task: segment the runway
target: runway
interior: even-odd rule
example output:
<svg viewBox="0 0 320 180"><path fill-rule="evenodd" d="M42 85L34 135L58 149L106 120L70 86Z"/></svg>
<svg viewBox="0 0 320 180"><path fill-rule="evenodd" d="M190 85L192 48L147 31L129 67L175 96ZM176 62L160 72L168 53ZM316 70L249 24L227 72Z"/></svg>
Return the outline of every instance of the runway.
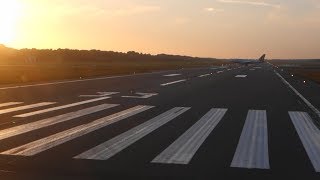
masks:
<svg viewBox="0 0 320 180"><path fill-rule="evenodd" d="M143 179L262 179L299 178L316 179L320 178L320 112L319 85L294 76L266 62L247 66L212 67L191 69L184 69L131 75L62 81L58 82L44 82L39 84L15 85L0 88L0 177L7 178L42 179L97 179L101 178L122 179L136 178Z"/></svg>

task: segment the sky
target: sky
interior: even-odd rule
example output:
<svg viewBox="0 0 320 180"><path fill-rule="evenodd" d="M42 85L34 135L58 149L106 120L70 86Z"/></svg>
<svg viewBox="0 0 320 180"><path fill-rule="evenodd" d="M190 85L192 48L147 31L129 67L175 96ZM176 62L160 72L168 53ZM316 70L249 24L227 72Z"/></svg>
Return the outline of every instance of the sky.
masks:
<svg viewBox="0 0 320 180"><path fill-rule="evenodd" d="M205 57L228 58L257 58L265 52L269 58L292 58L296 59L305 58L320 58L320 0L189 0L47 0L0 0L0 44L15 48L28 48L51 49L63 48L78 49L95 49L125 52L133 50L139 52L154 54L164 53Z"/></svg>

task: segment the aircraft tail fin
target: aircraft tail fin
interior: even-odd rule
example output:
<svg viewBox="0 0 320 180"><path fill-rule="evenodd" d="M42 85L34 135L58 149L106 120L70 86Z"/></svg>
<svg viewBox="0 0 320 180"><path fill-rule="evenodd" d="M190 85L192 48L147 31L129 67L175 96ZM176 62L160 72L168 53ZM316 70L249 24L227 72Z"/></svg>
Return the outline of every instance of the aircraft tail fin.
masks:
<svg viewBox="0 0 320 180"><path fill-rule="evenodd" d="M265 61L265 56L267 55L263 54L259 59L258 61L263 62Z"/></svg>

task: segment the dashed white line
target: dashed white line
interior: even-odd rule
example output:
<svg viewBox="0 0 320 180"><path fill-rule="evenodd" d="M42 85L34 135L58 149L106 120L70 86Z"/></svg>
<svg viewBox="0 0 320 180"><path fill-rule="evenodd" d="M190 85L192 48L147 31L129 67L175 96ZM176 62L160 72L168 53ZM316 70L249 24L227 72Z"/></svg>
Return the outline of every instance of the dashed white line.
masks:
<svg viewBox="0 0 320 180"><path fill-rule="evenodd" d="M220 74L218 73L223 73L225 71L219 71L216 73Z"/></svg>
<svg viewBox="0 0 320 180"><path fill-rule="evenodd" d="M184 79L181 79L183 80L179 80L175 81L162 84L160 85L162 86L166 86L178 83L183 82L188 80Z"/></svg>

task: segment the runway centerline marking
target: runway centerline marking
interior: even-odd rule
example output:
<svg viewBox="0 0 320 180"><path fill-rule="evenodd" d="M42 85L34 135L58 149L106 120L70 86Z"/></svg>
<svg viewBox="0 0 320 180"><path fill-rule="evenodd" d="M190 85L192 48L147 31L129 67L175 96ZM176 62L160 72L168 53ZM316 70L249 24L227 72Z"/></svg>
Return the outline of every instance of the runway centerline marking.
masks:
<svg viewBox="0 0 320 180"><path fill-rule="evenodd" d="M100 97L102 98L97 98L84 101L81 101L76 103L68 104L60 106L50 108L36 111L27 113L14 116L15 117L23 118L24 117L28 117L49 112L50 112L63 109L76 106L85 104L89 103L103 100L111 98L109 97Z"/></svg>
<svg viewBox="0 0 320 180"><path fill-rule="evenodd" d="M175 81L162 84L160 85L162 86L166 86L178 83L188 81L186 79L183 79Z"/></svg>
<svg viewBox="0 0 320 180"><path fill-rule="evenodd" d="M311 102L310 102L300 93L287 81L286 82L285 78L282 77L278 72L274 71L277 76L281 79L283 83L289 87L298 97L300 97L309 108L314 111L314 113L318 115L319 118L320 116L320 111L314 106L313 106Z"/></svg>
<svg viewBox="0 0 320 180"><path fill-rule="evenodd" d="M181 164L188 164L202 144L210 134L223 117L227 110L228 109L217 109L213 108L208 112L199 120L182 135L176 140L167 148L155 158L152 161L152 163Z"/></svg>
<svg viewBox="0 0 320 180"><path fill-rule="evenodd" d="M117 104L103 104L96 106L92 107L83 109L76 111L64 114L53 117L48 118L30 123L21 125L6 129L0 131L0 140L1 140L18 135L22 134L39 129L53 125L71 120L84 116L91 114L111 108L118 106Z"/></svg>
<svg viewBox="0 0 320 180"><path fill-rule="evenodd" d="M310 116L305 112L289 112L289 115L301 140L303 145L312 164L316 172L320 172L320 142L319 144L320 136L320 131L314 124Z"/></svg>
<svg viewBox="0 0 320 180"><path fill-rule="evenodd" d="M13 108L5 109L0 110L0 114L4 114L13 112L17 111L30 109L40 107L49 105L57 103L55 102L42 102L40 103L33 104L22 106L17 107Z"/></svg>
<svg viewBox="0 0 320 180"><path fill-rule="evenodd" d="M252 168L259 169L270 169L269 161L268 148L268 140L267 119L266 110L249 110L240 138L238 145L231 164L231 167L245 168L252 169Z"/></svg>
<svg viewBox="0 0 320 180"><path fill-rule="evenodd" d="M246 78L248 76L246 75L237 75L234 77L239 78Z"/></svg>
<svg viewBox="0 0 320 180"><path fill-rule="evenodd" d="M32 156L57 146L74 139L92 132L124 119L132 116L147 110L153 108L153 106L135 106L135 107L113 114L93 121L89 123L77 126L73 128L60 132L38 140L34 141L12 149L0 153L0 154L7 155L30 156Z"/></svg>
<svg viewBox="0 0 320 180"><path fill-rule="evenodd" d="M73 158L82 159L89 159L102 160L106 160L113 156L134 143L146 136L155 130L159 128L185 112L191 108L185 107L176 107L172 109L165 112L127 131L101 144Z"/></svg>
<svg viewBox="0 0 320 180"><path fill-rule="evenodd" d="M204 74L197 77L203 78L202 77L210 76L212 74Z"/></svg>
<svg viewBox="0 0 320 180"><path fill-rule="evenodd" d="M218 73L223 73L225 71L219 71L216 73L220 74Z"/></svg>
<svg viewBox="0 0 320 180"><path fill-rule="evenodd" d="M182 74L166 74L168 75L164 75L162 76L169 77L180 76Z"/></svg>

